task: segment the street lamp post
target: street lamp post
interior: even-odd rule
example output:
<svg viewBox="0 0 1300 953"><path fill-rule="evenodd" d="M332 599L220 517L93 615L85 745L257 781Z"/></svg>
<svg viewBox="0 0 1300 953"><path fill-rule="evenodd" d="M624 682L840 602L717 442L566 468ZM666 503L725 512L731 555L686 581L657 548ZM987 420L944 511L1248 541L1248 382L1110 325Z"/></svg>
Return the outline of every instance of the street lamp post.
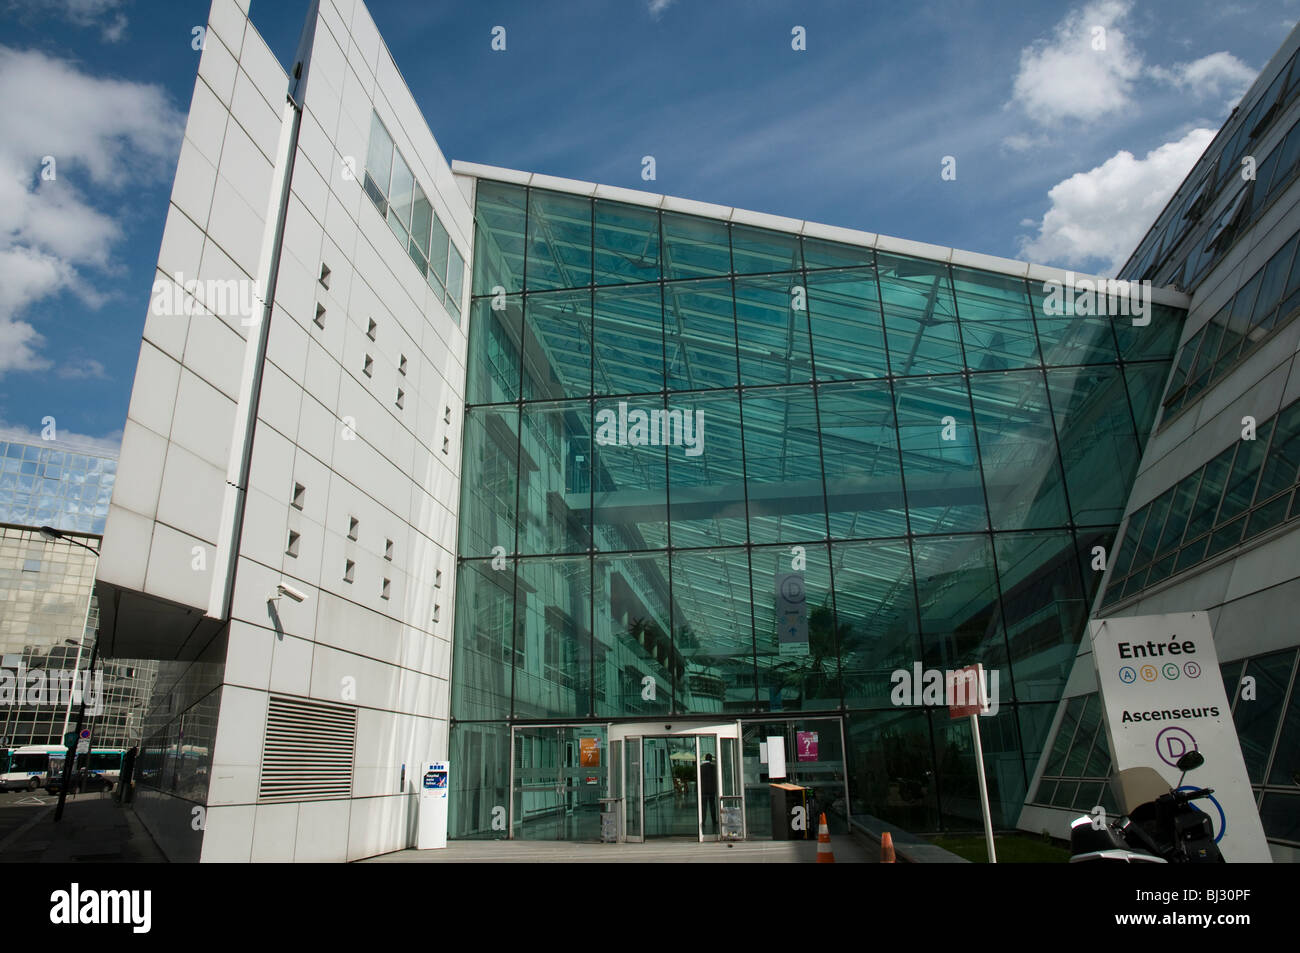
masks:
<svg viewBox="0 0 1300 953"><path fill-rule="evenodd" d="M56 823L62 819L68 789L71 783L77 758L76 753L85 714L86 692L96 664L98 648L98 632L96 635L86 681L83 686L77 715L75 733L71 745L66 745L67 740L65 731L65 745L68 749L64 764L64 776L60 787L57 805L53 819ZM101 553L97 549L70 537L50 526L44 526L39 529L42 536L50 540L63 540L93 552L97 561ZM84 644L84 627L81 640ZM74 685L77 672L74 670ZM81 656L79 646L78 661ZM91 598L93 597L93 578Z"/></svg>

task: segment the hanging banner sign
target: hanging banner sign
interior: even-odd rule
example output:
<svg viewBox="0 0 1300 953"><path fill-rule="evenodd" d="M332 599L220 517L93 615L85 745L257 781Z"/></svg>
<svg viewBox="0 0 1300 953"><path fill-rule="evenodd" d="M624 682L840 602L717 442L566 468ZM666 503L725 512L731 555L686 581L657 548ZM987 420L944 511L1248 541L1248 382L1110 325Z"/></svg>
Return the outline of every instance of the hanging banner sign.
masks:
<svg viewBox="0 0 1300 953"><path fill-rule="evenodd" d="M796 655L805 656L809 654L808 613L804 577L803 573L782 573L776 575L776 622L778 629L778 647L780 655Z"/></svg>
<svg viewBox="0 0 1300 953"><path fill-rule="evenodd" d="M1241 751L1206 612L1173 614L1115 618L1090 622L1093 656L1105 713L1114 771L1135 767L1151 767L1172 786L1178 784L1181 773L1174 765L1185 752L1198 749L1205 759L1204 765L1188 774L1183 787L1213 788L1213 797L1192 804L1210 816L1220 850L1228 862L1267 862L1271 859Z"/></svg>

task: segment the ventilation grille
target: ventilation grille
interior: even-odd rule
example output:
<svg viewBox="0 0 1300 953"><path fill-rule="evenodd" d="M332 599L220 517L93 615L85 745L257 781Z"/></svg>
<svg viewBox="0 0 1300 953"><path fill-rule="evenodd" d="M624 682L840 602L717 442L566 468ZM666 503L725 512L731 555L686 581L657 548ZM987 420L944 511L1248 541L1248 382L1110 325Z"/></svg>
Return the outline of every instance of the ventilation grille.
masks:
<svg viewBox="0 0 1300 953"><path fill-rule="evenodd" d="M259 797L261 801L318 800L350 797L356 733L356 709L317 701L271 695L269 703L264 742Z"/></svg>

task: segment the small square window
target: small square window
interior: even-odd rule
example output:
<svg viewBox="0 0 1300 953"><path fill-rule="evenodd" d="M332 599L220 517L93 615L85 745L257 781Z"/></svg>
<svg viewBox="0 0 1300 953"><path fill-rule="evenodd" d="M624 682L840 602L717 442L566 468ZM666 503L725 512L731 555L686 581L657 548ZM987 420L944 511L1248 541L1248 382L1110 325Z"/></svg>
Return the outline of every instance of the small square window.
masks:
<svg viewBox="0 0 1300 953"><path fill-rule="evenodd" d="M377 322L373 319L369 319L368 325L367 336L371 341L375 341L377 336Z"/></svg>
<svg viewBox="0 0 1300 953"><path fill-rule="evenodd" d="M449 454L449 447L450 443L449 438L445 437L443 438L442 453L445 454Z"/></svg>
<svg viewBox="0 0 1300 953"><path fill-rule="evenodd" d="M323 329L325 325L325 317L326 309L322 304L318 303L316 307L316 312L314 322L319 328Z"/></svg>
<svg viewBox="0 0 1300 953"><path fill-rule="evenodd" d="M440 588L442 585L442 578L443 574L441 569L435 571L435 580L434 582L435 588Z"/></svg>
<svg viewBox="0 0 1300 953"><path fill-rule="evenodd" d="M366 355L363 368L363 373L369 377L373 377L373 359L370 355Z"/></svg>
<svg viewBox="0 0 1300 953"><path fill-rule="evenodd" d="M350 517L350 522L348 536L350 540L355 541L358 539L359 521L356 517Z"/></svg>
<svg viewBox="0 0 1300 953"><path fill-rule="evenodd" d="M305 502L305 487L299 483L295 483L291 505L298 510L303 510Z"/></svg>
<svg viewBox="0 0 1300 953"><path fill-rule="evenodd" d="M398 408L400 409L404 408L404 391L399 388L397 392L397 395L395 403Z"/></svg>
<svg viewBox="0 0 1300 953"><path fill-rule="evenodd" d="M22 572L40 572L41 568L41 560L38 558L28 558L24 560Z"/></svg>
<svg viewBox="0 0 1300 953"><path fill-rule="evenodd" d="M288 532L288 541L286 549L286 554L292 557L297 558L299 554L300 534L291 530Z"/></svg>
<svg viewBox="0 0 1300 953"><path fill-rule="evenodd" d="M346 560L345 564L344 581L350 584L354 582L355 568L355 563L351 560Z"/></svg>
<svg viewBox="0 0 1300 953"><path fill-rule="evenodd" d="M390 539L386 539L384 558L389 561L393 560L394 542Z"/></svg>
<svg viewBox="0 0 1300 953"><path fill-rule="evenodd" d="M405 355L401 355L400 358L398 370L401 375L405 376L407 373L407 369L408 363Z"/></svg>
<svg viewBox="0 0 1300 953"><path fill-rule="evenodd" d="M435 604L433 610L432 622L436 623L440 621L440 605Z"/></svg>
<svg viewBox="0 0 1300 953"><path fill-rule="evenodd" d="M452 410L450 406L446 406L444 413L444 422L450 424L451 420Z"/></svg>
<svg viewBox="0 0 1300 953"><path fill-rule="evenodd" d="M330 285L330 281L331 271L327 264L322 263L321 266L319 281L324 288L328 289Z"/></svg>
<svg viewBox="0 0 1300 953"><path fill-rule="evenodd" d="M387 600L390 598L391 581L389 579L385 578L382 585L381 598Z"/></svg>

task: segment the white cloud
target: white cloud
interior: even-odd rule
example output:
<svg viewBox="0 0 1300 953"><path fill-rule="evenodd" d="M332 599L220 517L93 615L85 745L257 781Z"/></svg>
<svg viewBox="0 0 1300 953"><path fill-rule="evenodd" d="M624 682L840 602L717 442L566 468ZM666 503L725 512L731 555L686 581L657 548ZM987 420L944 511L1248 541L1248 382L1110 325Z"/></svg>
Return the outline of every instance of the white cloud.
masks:
<svg viewBox="0 0 1300 953"><path fill-rule="evenodd" d="M666 9L676 2L676 0L647 0L647 7L652 18L658 19Z"/></svg>
<svg viewBox="0 0 1300 953"><path fill-rule="evenodd" d="M35 302L69 291L90 307L98 307L109 296L98 283L116 267L112 251L123 235L113 208L104 208L126 189L170 174L183 128L183 116L158 86L94 77L79 71L74 65L37 51L20 51L0 46L0 209L0 372L44 369L51 365L38 354L43 338L22 316Z"/></svg>
<svg viewBox="0 0 1300 953"><path fill-rule="evenodd" d="M117 43L124 34L129 21L121 9L125 0L38 0L8 0L7 11L30 18L38 16L42 17L57 16L79 27L99 26L103 40L110 43Z"/></svg>
<svg viewBox="0 0 1300 953"><path fill-rule="evenodd" d="M1012 104L1019 107L1032 121L1050 126L1073 120L1092 120L1124 109L1131 104L1133 85L1142 73L1142 57L1132 46L1121 28L1130 10L1130 0L1095 0L1085 7L1070 12L1054 29L1051 38L1036 41L1021 51L1019 70L1014 80Z"/></svg>
<svg viewBox="0 0 1300 953"><path fill-rule="evenodd" d="M0 418L0 440L10 440L44 446L68 449L85 453L99 453L117 457L120 453L123 430L118 430L99 437L81 434L58 427L56 422L56 440L47 440L43 438L41 431L18 425L8 424Z"/></svg>
<svg viewBox="0 0 1300 953"><path fill-rule="evenodd" d="M1216 130L1197 127L1177 141L1163 144L1139 160L1127 151L1121 151L1090 171L1078 173L1052 187L1048 194L1051 204L1038 226L1038 236L1021 238L1021 254L1032 261L1096 270L1111 275L1123 264L1215 135Z"/></svg>
<svg viewBox="0 0 1300 953"><path fill-rule="evenodd" d="M1225 51L1220 51L1186 63L1175 64L1169 68L1153 66L1148 71L1151 76L1199 99L1214 98L1226 98L1229 109L1256 79L1257 72L1233 55Z"/></svg>
<svg viewBox="0 0 1300 953"><path fill-rule="evenodd" d="M92 358L76 358L66 362L58 368L57 374L60 378L73 380L82 379L107 379L105 367L101 362Z"/></svg>

